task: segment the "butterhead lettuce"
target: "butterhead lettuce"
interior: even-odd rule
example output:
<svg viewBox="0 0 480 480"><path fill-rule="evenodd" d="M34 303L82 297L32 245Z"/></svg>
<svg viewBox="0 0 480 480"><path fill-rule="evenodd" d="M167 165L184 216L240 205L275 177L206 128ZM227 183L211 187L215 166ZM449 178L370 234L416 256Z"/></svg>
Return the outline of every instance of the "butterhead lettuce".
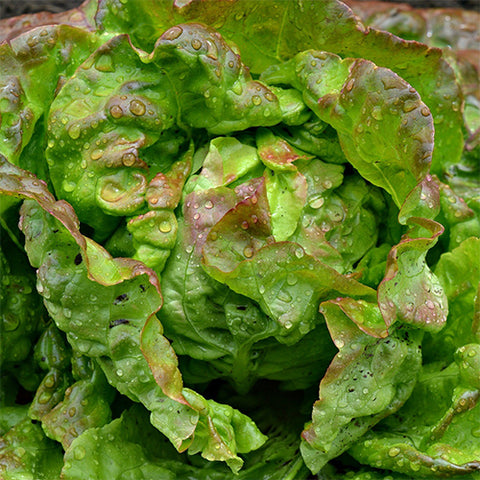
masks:
<svg viewBox="0 0 480 480"><path fill-rule="evenodd" d="M480 321L479 80L471 52L479 47L464 31L458 36L438 32L440 12L404 10L390 21L389 10L379 4L307 0L203 0L86 0L79 8L59 14L40 14L0 21L0 74L1 314L0 473L4 479L237 479L242 480L480 478ZM450 19L464 18L464 13L452 11Z"/></svg>

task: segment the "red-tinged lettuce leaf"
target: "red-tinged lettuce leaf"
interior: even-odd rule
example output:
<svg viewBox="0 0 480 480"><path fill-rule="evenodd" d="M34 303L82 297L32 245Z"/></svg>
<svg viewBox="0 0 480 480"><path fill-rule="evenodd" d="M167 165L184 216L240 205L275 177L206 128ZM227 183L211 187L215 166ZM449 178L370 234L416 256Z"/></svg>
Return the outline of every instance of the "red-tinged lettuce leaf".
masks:
<svg viewBox="0 0 480 480"><path fill-rule="evenodd" d="M421 366L420 342L423 334L418 330L411 330L405 327L394 329L389 336L385 335L385 325L377 306L363 302L353 302L349 299L341 299L321 303L321 311L326 319L330 333L339 351L330 365L320 384L319 399L313 406L312 421L303 432L302 453L307 466L316 474L327 462L341 454L378 422L400 408L409 397L415 384L417 374ZM361 330L368 330L375 337Z"/></svg>
<svg viewBox="0 0 480 480"><path fill-rule="evenodd" d="M398 320L432 332L441 330L445 324L448 312L448 301L442 286L438 279L431 271L426 259L427 253L437 242L438 238L444 231L444 226L433 220L440 210L438 184L428 175L410 192L399 213L399 222L408 225L409 229L402 237L399 243L393 246L387 258L385 276L378 288L378 296L379 306L388 327Z"/></svg>
<svg viewBox="0 0 480 480"><path fill-rule="evenodd" d="M63 225L80 250L80 257L75 261L79 263L83 260L87 266L88 278L104 286L112 286L127 280L132 280L139 276L146 275L148 283L156 291L158 307L161 308L161 297L158 279L154 272L148 269L142 263L126 258L112 258L105 249L81 234L79 229L80 223L71 205L64 201L56 201L55 197L49 192L45 183L32 174L9 163L4 157L0 157L0 192L5 195L26 199L31 199L38 203L40 207L50 214ZM29 256L31 264L39 263L41 256L37 255L34 247Z"/></svg>
<svg viewBox="0 0 480 480"><path fill-rule="evenodd" d="M478 40L480 14L474 10L469 10L458 8L438 8L414 8L408 4L392 5L378 1L362 1L348 0L344 2L351 7L355 13L361 17L367 25L392 33L402 38L419 41L428 45L442 48L447 47L457 50L478 50L480 46Z"/></svg>
<svg viewBox="0 0 480 480"><path fill-rule="evenodd" d="M180 402L167 396L179 397L179 373L173 366L175 353L161 336L161 329L147 325L146 350L149 354L151 345L162 345L165 364L157 351L149 364L141 351L141 333L145 325L161 306L162 298L159 290L158 277L141 263L131 259L114 259L100 246L82 235L79 230L79 223L71 206L64 201L56 202L43 183L27 172L23 171L3 160L0 181L2 193L33 199L24 203L21 213L21 227L26 239L26 249L30 261L37 269L37 287L51 316L59 328L66 332L68 341L76 352L95 358L100 365L110 384L123 394L135 401L143 403L151 412L151 423L166 435L179 451L190 449L190 454L199 452L209 460L224 460L236 472L244 462L236 454L258 448L266 440L252 421L233 408L207 400L189 389L182 389L181 394L188 401ZM56 413L52 410L53 422L65 412L61 405ZM156 379L165 387L170 380L174 383L163 392Z"/></svg>
<svg viewBox="0 0 480 480"><path fill-rule="evenodd" d="M434 173L442 174L459 160L464 144L462 130L463 126L462 109L463 98L453 70L444 57L442 50L419 43L405 41L389 33L363 25L345 4L334 0L318 1L313 0L288 2L244 0L231 1L226 5L213 1L190 0L186 2L175 2L177 12L189 21L200 21L212 25L220 31L224 37L235 42L241 51L244 60L251 68L253 73L262 74L267 67L292 58L299 52L314 48L347 57L361 58L370 60L379 66L391 69L415 88L432 113L435 124L435 146L432 169Z"/></svg>
<svg viewBox="0 0 480 480"><path fill-rule="evenodd" d="M181 403L188 405L182 393L183 385L182 377L178 367L178 360L169 342L163 335L163 327L156 317L153 316L148 319L143 328L141 336L141 350L148 363L156 382L167 396Z"/></svg>
<svg viewBox="0 0 480 480"><path fill-rule="evenodd" d="M86 0L80 7L55 13L44 11L4 18L0 19L0 41L9 41L28 31L41 26L62 25L67 25L94 31L95 26L92 13L96 7L96 0Z"/></svg>
<svg viewBox="0 0 480 480"><path fill-rule="evenodd" d="M398 320L432 332L441 330L445 324L448 312L448 302L442 286L438 279L431 271L426 261L426 256L429 250L436 244L438 236L443 232L443 227L437 222L422 218L410 217L411 229L405 234L400 243L392 248L387 259L386 271L385 276L378 288L379 306L388 326Z"/></svg>
<svg viewBox="0 0 480 480"><path fill-rule="evenodd" d="M245 144L234 137L216 137L210 141L207 152L203 160L201 170L199 174L189 179L189 183L187 190L192 189L196 191L223 186L227 186L238 181L243 177L253 175L255 171L262 171L262 165L256 148L250 145Z"/></svg>
<svg viewBox="0 0 480 480"><path fill-rule="evenodd" d="M7 41L0 42L0 57L2 64L0 75L0 111L2 120L0 130L3 139L0 148L0 153L8 157L13 163L17 163L22 150L28 143L32 135L37 121L48 111L50 104L67 77L71 76L76 68L101 42L91 31L67 25L46 25L21 32Z"/></svg>
<svg viewBox="0 0 480 480"><path fill-rule="evenodd" d="M262 161L267 168L265 174L266 192L271 213L272 233L277 241L287 241L295 231L307 198L307 180L298 170L294 162L300 159L310 159L310 156L298 152L284 140L274 136L271 132L264 130L259 130L256 137L258 153Z"/></svg>
<svg viewBox="0 0 480 480"><path fill-rule="evenodd" d="M305 102L320 119L330 124L337 130L340 142L347 158L365 179L383 188L391 195L397 206L401 206L409 193L428 173L433 149L433 121L429 110L412 87L400 77L388 69L379 67L369 61L361 59L342 59L335 55L323 52L308 51L300 54L290 61L266 71L263 77L267 82L291 84L303 92Z"/></svg>
<svg viewBox="0 0 480 480"><path fill-rule="evenodd" d="M272 234L271 217L264 176L239 186L236 190L241 196L238 202L222 216L210 230L206 239L207 243L203 248L204 255L212 259L211 266L221 265L224 271L233 270L242 260L250 258L262 247L274 241ZM194 221L197 213L194 213Z"/></svg>
<svg viewBox="0 0 480 480"><path fill-rule="evenodd" d="M142 214L153 205L145 197L157 174L166 172L185 147L185 137L191 128L203 128L212 133L221 134L260 125L272 125L278 123L282 116L277 97L260 82L254 81L239 57L216 32L205 25L175 25L161 36L150 54L134 48L128 35L118 35L112 38L91 55L65 84L50 108L47 156L53 184L59 196L72 203L82 221L87 221L96 231L97 238L103 239L118 225L118 216ZM90 93L87 100L77 92Z"/></svg>
<svg viewBox="0 0 480 480"><path fill-rule="evenodd" d="M318 322L317 308L319 300L340 294L367 298L375 298L375 291L340 273L316 258L308 255L300 245L292 242L274 242L271 233L269 208L262 179L256 179L257 188L250 191L248 196L231 209L210 229L203 248L203 266L212 278L227 285L233 290L258 302L265 314L274 319L282 328L277 340L290 344L295 342L313 328ZM249 192L249 186L243 187ZM251 278L257 279L252 283Z"/></svg>

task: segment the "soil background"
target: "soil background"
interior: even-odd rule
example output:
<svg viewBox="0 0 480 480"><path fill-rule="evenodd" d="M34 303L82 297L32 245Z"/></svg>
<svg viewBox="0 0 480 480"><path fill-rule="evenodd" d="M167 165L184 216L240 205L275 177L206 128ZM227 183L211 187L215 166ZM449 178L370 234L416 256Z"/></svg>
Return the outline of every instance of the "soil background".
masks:
<svg viewBox="0 0 480 480"><path fill-rule="evenodd" d="M41 11L60 12L77 6L81 4L83 0L0 0L0 19L28 13L33 13ZM456 8L462 8L471 10L480 11L480 0L403 0L399 3L408 3L415 7L425 8L427 7ZM390 0L390 4L395 2L395 0Z"/></svg>

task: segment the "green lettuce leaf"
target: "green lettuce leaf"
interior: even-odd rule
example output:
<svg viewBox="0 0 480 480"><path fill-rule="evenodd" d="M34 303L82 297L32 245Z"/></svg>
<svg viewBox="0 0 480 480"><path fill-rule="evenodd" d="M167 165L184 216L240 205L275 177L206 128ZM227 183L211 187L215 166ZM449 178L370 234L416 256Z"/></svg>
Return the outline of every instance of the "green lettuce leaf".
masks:
<svg viewBox="0 0 480 480"><path fill-rule="evenodd" d="M268 83L287 83L302 91L306 103L320 119L332 125L338 132L340 142L347 158L363 177L386 190L400 208L409 193L428 172L433 148L433 121L429 110L415 90L399 76L385 68L378 67L372 62L362 59L343 59L331 53L308 51L298 54L294 59L265 71L261 77Z"/></svg>
<svg viewBox="0 0 480 480"><path fill-rule="evenodd" d="M441 477L459 475L473 475L480 470L478 438L480 434L479 414L480 408L480 394L478 376L479 344L461 347L458 352L457 362L445 368L440 364L431 364L423 368L413 393L403 408L365 435L363 439L351 447L349 453L360 462L378 467L416 476ZM463 374L468 369L473 376ZM463 366L465 361L470 362L467 367ZM434 396L435 404L430 401Z"/></svg>
<svg viewBox="0 0 480 480"><path fill-rule="evenodd" d="M49 116L49 144L46 152L53 184L59 195L74 205L82 221L86 220L96 231L98 238L104 239L118 223L118 216L130 215L159 208L145 197L149 188L155 188L155 175L166 172L178 155L184 139L180 129L203 128L212 133L220 134L259 125L272 125L279 122L282 117L277 97L260 82L253 80L238 56L212 29L198 24L173 26L159 38L151 54L135 49L126 35L115 36L89 57L65 85L54 101ZM86 102L75 94L79 91L97 93Z"/></svg>
<svg viewBox="0 0 480 480"><path fill-rule="evenodd" d="M160 374L172 379L178 374L171 366L176 354L168 344L164 351L165 361L157 355L146 359L142 353L142 330L151 322L158 322L154 316L160 307L162 299L156 275L139 262L129 259L114 259L100 246L81 234L78 228L79 223L70 205L63 201L56 202L43 183L27 172L23 171L4 161L2 165L0 184L5 194L36 199L26 202L22 208L21 226L26 238L26 248L30 261L38 268L37 281L46 306L58 327L66 332L68 341L79 354L87 354L98 361L109 382L122 393L151 409L151 422L169 437L178 450L182 451L188 448L190 453L201 452L208 460L225 460L236 472L243 462L236 452L244 453L259 447L266 440L252 421L233 408L204 398L190 389L178 387L173 393L169 390L163 391L156 381ZM75 402L83 395L82 388L91 388L91 384L82 386L80 381L75 387L75 395L51 413L54 424L58 416L69 415L69 402ZM150 352L148 345L155 341L148 326L146 342L146 354ZM94 326L92 330L92 314L95 310ZM161 335L160 331L153 329L153 335ZM100 401L100 412L106 412Z"/></svg>
<svg viewBox="0 0 480 480"><path fill-rule="evenodd" d="M50 440L45 436L40 425L32 422L29 418L25 418L13 427L4 435L0 438L0 473L5 480L20 480L30 478L34 478L40 480L51 480L60 478L60 473L63 463L63 456L61 448L57 443Z"/></svg>
<svg viewBox="0 0 480 480"><path fill-rule="evenodd" d="M319 399L313 406L312 419L302 434L302 454L307 465L315 474L326 465L328 461L340 455L377 423L400 408L412 392L421 363L420 345L423 332L403 327L392 328L388 336L385 329L385 323L377 306L362 302L352 302L348 298L321 303L321 310L325 316L330 333L339 351L333 360L320 384Z"/></svg>

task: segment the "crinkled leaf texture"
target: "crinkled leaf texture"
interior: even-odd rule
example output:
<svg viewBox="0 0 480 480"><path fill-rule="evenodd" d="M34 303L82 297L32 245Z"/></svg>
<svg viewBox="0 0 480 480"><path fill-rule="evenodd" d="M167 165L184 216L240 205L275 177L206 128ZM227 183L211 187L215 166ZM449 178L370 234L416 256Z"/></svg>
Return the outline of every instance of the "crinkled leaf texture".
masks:
<svg viewBox="0 0 480 480"><path fill-rule="evenodd" d="M364 59L343 59L330 53L313 51L308 51L299 54L291 60L265 71L261 77L268 83L287 83L302 91L306 103L320 119L330 124L337 130L340 142L347 158L363 177L386 190L400 208L412 188L428 174L433 148L433 122L429 109L422 101L418 93L404 80L389 69L378 67L372 62Z"/></svg>
<svg viewBox="0 0 480 480"><path fill-rule="evenodd" d="M387 337L384 321L377 306L362 302L352 303L348 298L321 303L321 310L325 316L330 333L339 351L333 360L320 384L319 399L313 406L312 421L303 432L302 452L305 462L313 472L317 472L325 466L328 461L342 453L379 421L399 409L412 393L421 363L420 343L423 335L421 331L402 327L393 329Z"/></svg>
<svg viewBox="0 0 480 480"><path fill-rule="evenodd" d="M368 433L349 450L352 456L362 463L403 473L417 476L448 477L458 475L468 476L480 472L480 451L478 439L480 434L480 390L478 390L478 369L479 349L477 344L476 349L466 350L464 357L477 360L475 367L477 379L476 385L465 383L459 373L459 365L453 364L446 368L434 364L424 367L413 392L405 406ZM432 397L436 399L435 405L431 401Z"/></svg>
<svg viewBox="0 0 480 480"><path fill-rule="evenodd" d="M243 463L237 452L243 453L259 447L266 440L252 421L231 407L206 400L193 391L182 387L174 351L163 338L155 314L161 306L162 299L156 275L139 262L129 259L113 259L103 248L80 234L78 221L70 205L63 201L56 202L42 181L3 160L0 183L3 193L33 199L26 202L22 208L21 226L26 238L26 249L32 264L38 268L38 288L44 299L46 307L59 328L66 332L69 342L77 352L95 358L102 368L109 382L122 393L143 404L150 410L152 423L168 437L178 450L189 449L190 454L200 452L208 460L225 460L236 472ZM152 344L162 346L161 350L152 352ZM146 357L142 354L142 342ZM141 339L144 330L145 340Z"/></svg>
<svg viewBox="0 0 480 480"><path fill-rule="evenodd" d="M53 184L59 196L73 205L82 221L87 221L96 231L98 238L105 238L118 223L118 216L144 214L146 210L161 211L162 205L153 201L148 189L155 188L156 175L166 172L178 155L190 128L205 129L210 133L221 134L262 125L274 125L281 120L282 114L278 99L265 85L253 79L239 57L213 29L199 24L182 24L165 31L150 54L134 48L128 35L117 35L104 44L86 60L66 83L52 104L49 115L49 138L46 153ZM78 91L90 93L88 101L77 95Z"/></svg>
<svg viewBox="0 0 480 480"><path fill-rule="evenodd" d="M9 430L0 440L0 474L4 480L17 480L27 478L50 479L55 479L59 478L63 462L63 453L60 446L55 442L47 438L44 433L40 424L33 424L29 417L25 417Z"/></svg>

